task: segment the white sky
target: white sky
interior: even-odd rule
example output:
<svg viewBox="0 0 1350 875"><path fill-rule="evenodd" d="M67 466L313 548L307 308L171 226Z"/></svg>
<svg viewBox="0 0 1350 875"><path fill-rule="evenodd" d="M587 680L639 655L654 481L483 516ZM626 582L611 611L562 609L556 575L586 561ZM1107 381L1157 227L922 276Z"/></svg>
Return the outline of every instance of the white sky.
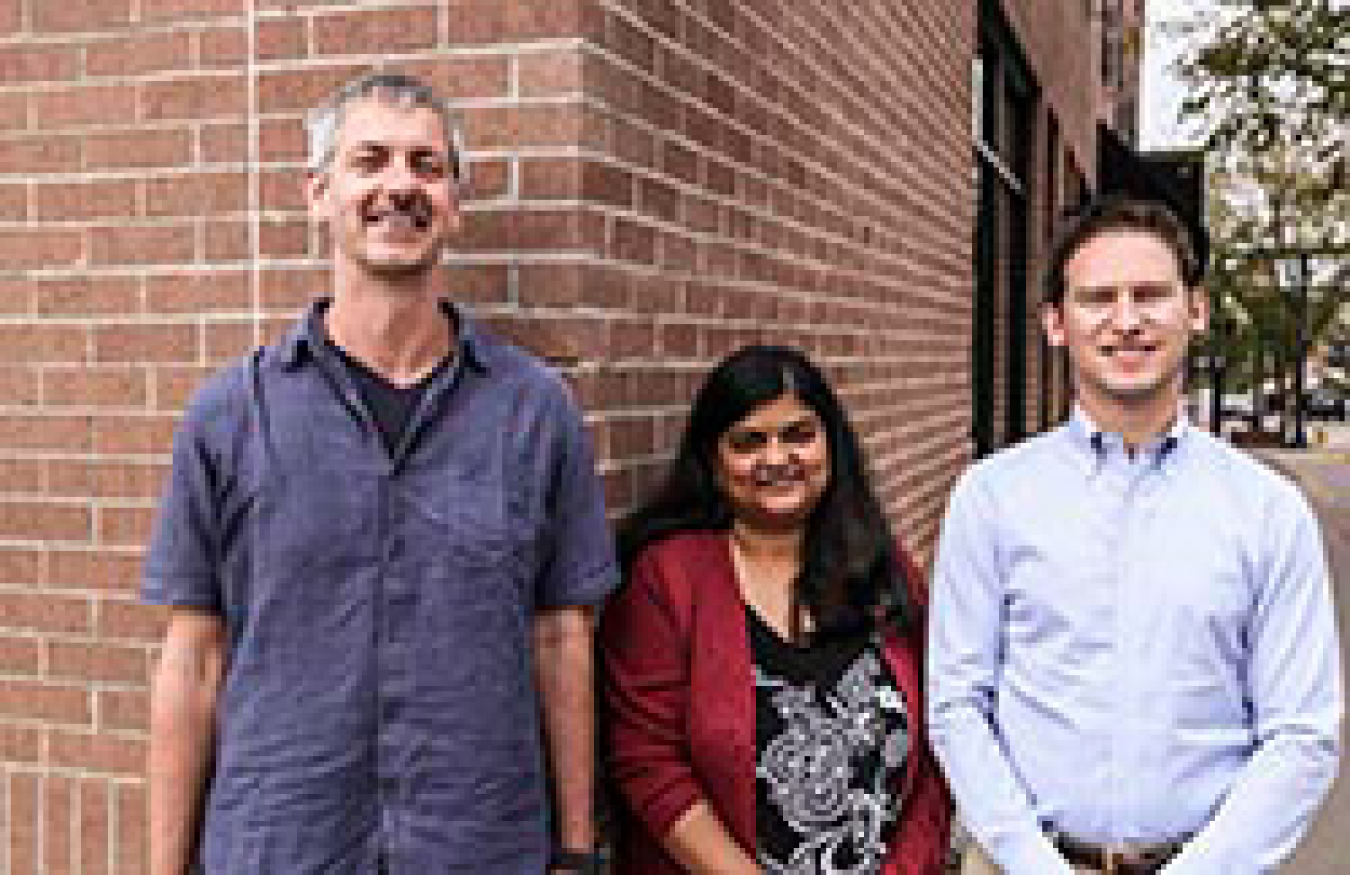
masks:
<svg viewBox="0 0 1350 875"><path fill-rule="evenodd" d="M1148 0L1146 7L1146 24L1142 65L1140 137L1140 151L1170 150L1198 145L1202 137L1203 125L1194 120L1183 123L1181 119L1181 104L1188 90L1174 68L1190 47L1200 44L1216 25L1217 5L1211 0Z"/></svg>
<svg viewBox="0 0 1350 875"><path fill-rule="evenodd" d="M1181 121L1180 107L1189 89L1174 69L1178 61L1193 47L1203 44L1227 16L1229 9L1216 0L1147 0L1141 80L1140 152L1180 149L1200 145L1203 139L1203 120ZM1345 239L1350 227L1339 227L1331 233ZM1229 189L1229 197L1240 195L1240 190ZM1320 227L1318 234L1328 233L1328 229ZM1350 322L1350 305L1345 318Z"/></svg>

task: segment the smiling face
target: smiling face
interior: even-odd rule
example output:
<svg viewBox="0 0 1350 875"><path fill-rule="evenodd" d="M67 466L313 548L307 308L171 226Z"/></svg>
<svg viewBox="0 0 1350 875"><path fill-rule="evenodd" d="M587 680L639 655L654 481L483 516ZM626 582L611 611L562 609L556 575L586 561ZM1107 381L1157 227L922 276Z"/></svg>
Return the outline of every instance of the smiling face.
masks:
<svg viewBox="0 0 1350 875"><path fill-rule="evenodd" d="M1175 407L1181 393L1186 351L1191 333L1205 331L1208 307L1203 292L1186 288L1176 255L1158 235L1145 230L1106 230L1087 238L1064 264L1064 300L1043 310L1044 327L1051 345L1067 348L1078 399L1099 423L1146 408Z"/></svg>
<svg viewBox="0 0 1350 875"><path fill-rule="evenodd" d="M733 424L718 439L716 447L717 481L737 519L754 526L779 529L803 525L827 488L830 478L829 448L824 426L817 414L792 394L785 395L754 408L749 414Z"/></svg>
<svg viewBox="0 0 1350 875"><path fill-rule="evenodd" d="M357 272L373 278L395 279L428 272L438 261L447 239L460 228L461 219L453 159L442 119L434 110L425 107L402 106L378 99L378 95L352 102L345 109L330 166L310 177L308 191L311 213L328 225L333 242L336 270Z"/></svg>

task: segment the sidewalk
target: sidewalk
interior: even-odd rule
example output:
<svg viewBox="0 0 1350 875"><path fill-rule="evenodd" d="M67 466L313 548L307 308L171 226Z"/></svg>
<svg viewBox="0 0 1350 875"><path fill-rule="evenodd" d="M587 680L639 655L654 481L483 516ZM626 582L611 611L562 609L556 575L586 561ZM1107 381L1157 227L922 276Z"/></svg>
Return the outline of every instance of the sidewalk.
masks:
<svg viewBox="0 0 1350 875"><path fill-rule="evenodd" d="M1309 433L1311 448L1307 450L1248 449L1252 455L1294 479L1306 494L1323 528L1331 568L1333 592L1341 632L1344 673L1350 678L1350 426L1343 424L1324 425L1319 422L1327 441L1318 445L1311 427ZM1350 820L1350 770L1343 764L1340 777L1295 857L1281 872L1285 875L1344 875L1350 854L1350 833L1345 829ZM1350 750L1350 724L1346 724L1345 745Z"/></svg>
<svg viewBox="0 0 1350 875"><path fill-rule="evenodd" d="M1339 423L1318 423L1308 428L1310 448L1306 450L1290 450L1249 447L1248 452L1290 477L1303 489L1317 511L1320 520L1330 536L1333 531L1342 540L1350 542L1350 425ZM1315 432L1319 428L1326 439L1321 444L1316 441Z"/></svg>

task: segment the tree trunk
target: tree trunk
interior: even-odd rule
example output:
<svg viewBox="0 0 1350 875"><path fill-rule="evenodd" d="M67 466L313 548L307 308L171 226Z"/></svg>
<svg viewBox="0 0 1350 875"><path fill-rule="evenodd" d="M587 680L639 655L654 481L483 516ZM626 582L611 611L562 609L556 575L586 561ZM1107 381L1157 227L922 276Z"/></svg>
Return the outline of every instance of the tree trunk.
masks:
<svg viewBox="0 0 1350 875"><path fill-rule="evenodd" d="M1264 394L1265 368L1266 351L1263 338L1258 337L1254 344L1252 358L1252 382L1251 389L1252 395L1253 431L1260 433L1263 429L1266 406Z"/></svg>

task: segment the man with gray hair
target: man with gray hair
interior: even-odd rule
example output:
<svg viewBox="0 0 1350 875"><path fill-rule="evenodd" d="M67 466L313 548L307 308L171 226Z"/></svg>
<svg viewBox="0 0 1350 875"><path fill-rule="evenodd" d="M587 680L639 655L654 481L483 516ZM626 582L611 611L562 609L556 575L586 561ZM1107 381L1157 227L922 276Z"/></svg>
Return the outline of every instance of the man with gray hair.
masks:
<svg viewBox="0 0 1350 875"><path fill-rule="evenodd" d="M275 875L462 872L523 874L593 870L592 611L618 580L601 491L582 421L560 378L527 355L487 334L444 296L441 252L460 226L465 167L458 129L447 107L428 86L410 77L379 73L352 82L311 119L307 201L333 240L331 286L284 338L213 376L195 396L176 437L172 469L145 566L144 598L172 609L152 692L150 774L151 875Z"/></svg>

